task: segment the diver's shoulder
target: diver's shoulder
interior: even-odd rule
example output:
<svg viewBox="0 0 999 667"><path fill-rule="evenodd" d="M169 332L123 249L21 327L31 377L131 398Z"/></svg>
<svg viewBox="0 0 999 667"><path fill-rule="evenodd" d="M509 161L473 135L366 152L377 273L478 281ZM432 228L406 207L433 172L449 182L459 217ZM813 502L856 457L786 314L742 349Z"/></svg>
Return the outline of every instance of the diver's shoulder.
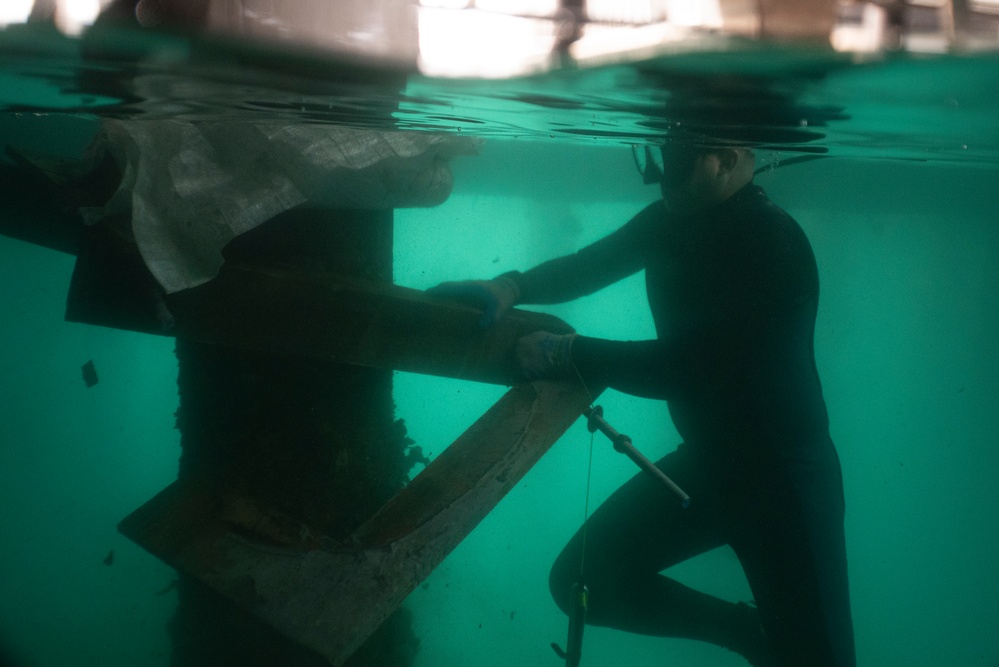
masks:
<svg viewBox="0 0 999 667"><path fill-rule="evenodd" d="M647 232L662 228L667 220L668 216L664 201L661 198L647 205L632 217L625 226L637 230L641 230Z"/></svg>
<svg viewBox="0 0 999 667"><path fill-rule="evenodd" d="M788 254L809 259L813 254L810 243L804 230L794 217L777 204L773 202L759 186L752 184L746 204L747 233L759 247L765 247L781 255Z"/></svg>
<svg viewBox="0 0 999 667"><path fill-rule="evenodd" d="M664 199L660 198L646 205L640 212L635 215L633 219L638 219L654 221L663 221L667 215Z"/></svg>
<svg viewBox="0 0 999 667"><path fill-rule="evenodd" d="M785 229L796 229L800 228L793 216L772 200L760 186L751 183L747 188L745 203L753 212L755 217L761 221Z"/></svg>

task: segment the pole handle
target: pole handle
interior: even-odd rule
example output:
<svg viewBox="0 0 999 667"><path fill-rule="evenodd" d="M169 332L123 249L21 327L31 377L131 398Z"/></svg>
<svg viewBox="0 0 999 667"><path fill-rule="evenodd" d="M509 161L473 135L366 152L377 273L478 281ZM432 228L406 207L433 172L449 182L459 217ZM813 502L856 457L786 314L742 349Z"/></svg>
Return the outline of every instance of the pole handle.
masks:
<svg viewBox="0 0 999 667"><path fill-rule="evenodd" d="M585 408L583 413L588 419L587 428L592 433L599 431L612 441L615 450L625 454L644 471L666 487L670 492L680 500L681 507L685 508L689 507L690 497L674 482L633 446L631 438L620 433L603 419L603 409L600 405L589 408Z"/></svg>

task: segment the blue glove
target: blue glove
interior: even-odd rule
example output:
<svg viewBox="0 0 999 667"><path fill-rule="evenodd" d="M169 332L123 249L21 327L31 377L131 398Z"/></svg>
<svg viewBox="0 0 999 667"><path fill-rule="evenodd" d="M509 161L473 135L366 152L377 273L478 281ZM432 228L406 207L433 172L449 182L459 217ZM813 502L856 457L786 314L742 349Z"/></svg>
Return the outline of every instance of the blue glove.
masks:
<svg viewBox="0 0 999 667"><path fill-rule="evenodd" d="M477 280L445 282L427 290L429 294L458 301L482 308L483 312L479 322L481 328L488 328L501 319L518 301L520 294L519 288L513 279L505 276L501 276L487 281Z"/></svg>
<svg viewBox="0 0 999 667"><path fill-rule="evenodd" d="M515 355L522 374L527 380L567 378L571 376L572 362L571 350L572 344L577 335L573 333L561 335L543 331L538 331L520 338L515 345Z"/></svg>

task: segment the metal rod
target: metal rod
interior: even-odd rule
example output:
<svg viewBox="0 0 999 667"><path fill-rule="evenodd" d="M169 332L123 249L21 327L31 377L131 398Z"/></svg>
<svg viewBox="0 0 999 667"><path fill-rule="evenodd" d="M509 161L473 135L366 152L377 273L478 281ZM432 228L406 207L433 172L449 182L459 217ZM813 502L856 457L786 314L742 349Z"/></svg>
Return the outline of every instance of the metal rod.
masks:
<svg viewBox="0 0 999 667"><path fill-rule="evenodd" d="M592 433L598 430L611 440L615 449L627 456L644 471L661 483L673 494L678 497L683 508L687 508L690 503L690 497L674 482L667 476L646 457L634 447L630 438L618 432L602 418L603 412L601 405L586 409L582 413L588 418L588 430Z"/></svg>
<svg viewBox="0 0 999 667"><path fill-rule="evenodd" d="M566 667L579 667L581 659L583 638L588 601L589 591L581 575L572 587L570 595L573 607L569 622L567 643L564 652L556 643L550 644L558 656L565 661Z"/></svg>

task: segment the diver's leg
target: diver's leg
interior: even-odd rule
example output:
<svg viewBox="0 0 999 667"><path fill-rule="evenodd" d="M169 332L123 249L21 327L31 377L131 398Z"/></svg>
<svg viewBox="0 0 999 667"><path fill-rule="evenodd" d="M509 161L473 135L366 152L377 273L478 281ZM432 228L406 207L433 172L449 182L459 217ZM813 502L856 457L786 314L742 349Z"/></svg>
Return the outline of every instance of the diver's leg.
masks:
<svg viewBox="0 0 999 667"><path fill-rule="evenodd" d="M761 656L767 653L757 611L746 605L735 604L701 593L659 573L666 568L726 543L719 511L717 476L683 446L656 464L692 497L691 507L683 510L677 500L644 473L639 473L609 497L591 516L587 525L584 578L590 590L587 623L648 635L694 639L717 644L751 658L755 664L767 664ZM552 567L550 582L552 594L559 606L569 614L571 588L579 574L583 533L581 529L569 542Z"/></svg>
<svg viewBox="0 0 999 667"><path fill-rule="evenodd" d="M757 488L755 499L742 505L749 509L736 519L732 545L740 559L754 594L777 665L789 667L855 667L856 661L849 597L845 543L843 526L844 506L839 462L830 443L791 463L777 464Z"/></svg>

